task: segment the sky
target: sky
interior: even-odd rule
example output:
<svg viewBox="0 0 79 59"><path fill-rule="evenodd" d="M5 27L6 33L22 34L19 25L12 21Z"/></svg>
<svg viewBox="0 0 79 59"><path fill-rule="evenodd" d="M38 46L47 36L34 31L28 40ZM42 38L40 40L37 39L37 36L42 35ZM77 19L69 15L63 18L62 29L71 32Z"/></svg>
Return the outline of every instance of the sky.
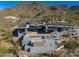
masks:
<svg viewBox="0 0 79 59"><path fill-rule="evenodd" d="M79 5L79 1L41 1L41 3L43 3L53 5L63 5L74 6L78 6ZM15 6L22 1L0 1L0 10L2 10L6 8L9 8Z"/></svg>

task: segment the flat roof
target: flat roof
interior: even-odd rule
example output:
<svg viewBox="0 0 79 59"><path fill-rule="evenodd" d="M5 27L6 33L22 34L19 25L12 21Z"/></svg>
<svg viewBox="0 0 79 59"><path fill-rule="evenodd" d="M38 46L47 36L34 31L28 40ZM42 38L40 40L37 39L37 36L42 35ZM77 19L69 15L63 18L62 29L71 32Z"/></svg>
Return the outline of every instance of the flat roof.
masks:
<svg viewBox="0 0 79 59"><path fill-rule="evenodd" d="M69 27L70 25L66 23L56 23L48 24L44 24L32 23L27 23L29 24L26 23L24 24L22 24L17 27L20 28L26 28L27 25L32 26L47 26L52 27L56 26L57 28L57 26L59 27L62 26L60 27L67 26Z"/></svg>

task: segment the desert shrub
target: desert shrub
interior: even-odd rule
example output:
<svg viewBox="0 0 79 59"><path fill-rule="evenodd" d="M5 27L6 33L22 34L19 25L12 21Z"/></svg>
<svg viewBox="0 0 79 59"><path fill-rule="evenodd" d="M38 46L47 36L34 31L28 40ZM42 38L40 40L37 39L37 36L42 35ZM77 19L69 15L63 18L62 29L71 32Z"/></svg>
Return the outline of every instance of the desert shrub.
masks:
<svg viewBox="0 0 79 59"><path fill-rule="evenodd" d="M49 6L49 10L57 10L57 8L56 7L52 5L53 6Z"/></svg>
<svg viewBox="0 0 79 59"><path fill-rule="evenodd" d="M66 31L65 31L63 35L65 37L69 37L70 35L70 33Z"/></svg>
<svg viewBox="0 0 79 59"><path fill-rule="evenodd" d="M0 45L0 54L3 54L12 53L12 48Z"/></svg>
<svg viewBox="0 0 79 59"><path fill-rule="evenodd" d="M65 42L64 47L69 49L73 49L77 47L79 44L77 41L73 40L69 40L68 42Z"/></svg>
<svg viewBox="0 0 79 59"><path fill-rule="evenodd" d="M23 13L18 16L21 18L26 18L26 14L24 13Z"/></svg>
<svg viewBox="0 0 79 59"><path fill-rule="evenodd" d="M12 37L12 35L11 31L7 30L3 33L2 37L3 35L4 39L7 39Z"/></svg>
<svg viewBox="0 0 79 59"><path fill-rule="evenodd" d="M20 51L19 44L13 40L12 39L12 43L14 44L13 50L11 51L13 51L13 55L17 56L19 51Z"/></svg>

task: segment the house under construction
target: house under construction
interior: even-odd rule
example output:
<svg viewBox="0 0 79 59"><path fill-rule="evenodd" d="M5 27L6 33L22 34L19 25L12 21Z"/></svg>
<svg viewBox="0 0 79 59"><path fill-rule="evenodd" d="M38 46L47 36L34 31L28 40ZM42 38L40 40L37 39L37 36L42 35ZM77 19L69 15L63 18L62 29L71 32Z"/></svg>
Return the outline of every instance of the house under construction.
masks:
<svg viewBox="0 0 79 59"><path fill-rule="evenodd" d="M19 26L15 29L16 30L12 32L15 34L17 34L18 38L19 37L23 36L23 38L21 42L21 45L24 50L28 52L31 52L38 53L36 52L40 53L44 53L50 51L54 51L58 48L62 46L62 45L58 47L57 45L58 45L62 42L59 40L59 36L63 34L63 33L67 31L68 32L69 32L73 29L72 28L70 25L62 23L50 24L43 24L29 23L25 23L27 24L23 24Z"/></svg>

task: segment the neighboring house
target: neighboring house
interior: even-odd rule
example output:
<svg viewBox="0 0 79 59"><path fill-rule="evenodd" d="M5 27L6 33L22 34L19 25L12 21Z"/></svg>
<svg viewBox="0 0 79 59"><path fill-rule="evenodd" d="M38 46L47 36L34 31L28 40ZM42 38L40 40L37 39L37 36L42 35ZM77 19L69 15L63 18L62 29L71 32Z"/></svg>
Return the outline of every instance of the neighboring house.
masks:
<svg viewBox="0 0 79 59"><path fill-rule="evenodd" d="M4 19L20 19L18 17L14 16L8 16L4 17Z"/></svg>

